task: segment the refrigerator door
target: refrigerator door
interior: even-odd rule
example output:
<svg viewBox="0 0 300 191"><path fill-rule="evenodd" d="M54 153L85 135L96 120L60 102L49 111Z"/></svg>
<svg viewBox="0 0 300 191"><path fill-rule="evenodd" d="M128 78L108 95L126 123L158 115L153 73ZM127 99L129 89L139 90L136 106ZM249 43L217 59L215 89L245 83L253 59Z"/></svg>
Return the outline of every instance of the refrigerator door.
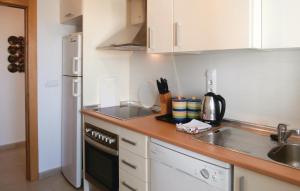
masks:
<svg viewBox="0 0 300 191"><path fill-rule="evenodd" d="M68 76L82 76L82 37L81 33L75 33L67 36L63 38L63 75Z"/></svg>
<svg viewBox="0 0 300 191"><path fill-rule="evenodd" d="M81 123L81 115L80 110L82 105L81 102L81 86L82 82L80 77L73 77L63 76L62 101L62 172L65 177L74 187L78 188L81 186L82 178L82 146Z"/></svg>

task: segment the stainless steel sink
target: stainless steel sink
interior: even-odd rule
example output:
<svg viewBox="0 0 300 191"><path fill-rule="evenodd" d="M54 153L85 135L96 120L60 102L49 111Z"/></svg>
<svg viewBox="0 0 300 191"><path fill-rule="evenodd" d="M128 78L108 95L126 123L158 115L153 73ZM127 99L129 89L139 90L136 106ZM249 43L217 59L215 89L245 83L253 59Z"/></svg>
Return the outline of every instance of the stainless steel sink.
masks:
<svg viewBox="0 0 300 191"><path fill-rule="evenodd" d="M273 160L277 162L281 163L300 169L300 144L286 144L274 148L268 153L268 157Z"/></svg>

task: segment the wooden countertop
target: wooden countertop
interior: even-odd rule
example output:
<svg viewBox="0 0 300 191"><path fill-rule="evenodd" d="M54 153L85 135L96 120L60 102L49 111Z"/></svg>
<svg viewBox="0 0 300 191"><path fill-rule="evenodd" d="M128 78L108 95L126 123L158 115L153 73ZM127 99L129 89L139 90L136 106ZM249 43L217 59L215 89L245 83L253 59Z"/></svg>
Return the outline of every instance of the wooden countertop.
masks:
<svg viewBox="0 0 300 191"><path fill-rule="evenodd" d="M128 129L137 132L141 133L146 135L166 142L175 145L210 157L216 159L247 169L287 182L300 186L300 170L278 164L274 162L254 157L249 155L213 145L193 139L191 135L176 131L175 125L170 124L156 120L155 115L144 117L137 118L129 120L119 120L96 112L90 109L85 109L81 111L83 114L103 120Z"/></svg>

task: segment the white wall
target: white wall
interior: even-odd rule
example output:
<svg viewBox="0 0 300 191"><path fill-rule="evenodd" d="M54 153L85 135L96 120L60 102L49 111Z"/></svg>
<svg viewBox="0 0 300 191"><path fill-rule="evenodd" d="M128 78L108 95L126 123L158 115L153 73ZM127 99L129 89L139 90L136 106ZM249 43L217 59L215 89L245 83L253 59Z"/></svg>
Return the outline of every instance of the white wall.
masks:
<svg viewBox="0 0 300 191"><path fill-rule="evenodd" d="M205 76L207 69L217 69L217 93L225 97L227 103L226 118L273 126L275 127L280 122L289 124L291 128L299 128L300 120L299 114L300 112L300 50L253 51L249 50L238 50L236 51L228 51L208 52L197 55L187 54L189 55L149 55L137 54L133 55L130 65L130 96L133 100L137 99L137 95L139 84L143 81L147 81L155 79L161 76L166 76L169 81L173 95L179 95L188 97L195 96L202 97L206 92L206 87ZM175 62L176 70L172 66L172 61Z"/></svg>
<svg viewBox="0 0 300 191"><path fill-rule="evenodd" d="M145 86L145 83L149 83L153 85L156 93L157 93L157 104L159 103L157 86L156 85L156 80L162 77L166 78L169 84L169 88L173 95L176 95L178 90L176 76L176 67L173 63L173 56L169 55L152 54L148 54L144 52L136 52L131 56L130 69L130 101L140 101L138 97L139 91L141 87Z"/></svg>
<svg viewBox="0 0 300 191"><path fill-rule="evenodd" d="M7 41L8 37L12 35L19 36L24 36L24 10L10 7L0 6L0 85L1 89L0 94L0 123L1 121L0 130L0 145L5 145L25 141L25 77L24 73L11 73L6 69L9 64L7 60L8 55L7 49L9 45Z"/></svg>
<svg viewBox="0 0 300 191"><path fill-rule="evenodd" d="M300 64L300 50L278 50L276 51L237 51L227 52L209 53L201 55L187 55L175 56L176 64L179 72L180 84L183 94L188 96L197 95L204 95L206 90L205 79L205 74L207 69L217 69L217 93L222 95L227 101L227 109L225 117L238 120L274 126L281 122L289 124L293 128L299 128L300 120L299 116L300 110Z"/></svg>
<svg viewBox="0 0 300 191"><path fill-rule="evenodd" d="M83 105L89 105L100 104L100 92L105 90L100 90L100 85L105 78L113 77L117 79L117 89L119 89L121 100L128 100L129 96L129 63L131 52L105 51L97 50L97 48L102 42L106 40L121 29L126 26L126 1L114 0L83 0L83 36L84 40L83 63Z"/></svg>
<svg viewBox="0 0 300 191"><path fill-rule="evenodd" d="M61 166L61 85L62 63L62 37L71 32L76 31L73 26L60 25L60 0L38 0L38 76L38 109L39 143L39 171L41 172Z"/></svg>

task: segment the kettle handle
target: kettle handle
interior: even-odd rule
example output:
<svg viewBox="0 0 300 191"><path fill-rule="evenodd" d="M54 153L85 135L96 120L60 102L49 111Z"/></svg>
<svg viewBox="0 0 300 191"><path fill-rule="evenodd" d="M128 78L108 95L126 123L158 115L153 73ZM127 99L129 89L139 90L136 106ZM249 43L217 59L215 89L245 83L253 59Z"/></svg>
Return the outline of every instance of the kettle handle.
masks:
<svg viewBox="0 0 300 191"><path fill-rule="evenodd" d="M221 103L221 111L219 116L218 117L218 122L222 122L220 121L223 120L225 114L226 106L226 102L224 98L220 95L216 95L216 99Z"/></svg>

